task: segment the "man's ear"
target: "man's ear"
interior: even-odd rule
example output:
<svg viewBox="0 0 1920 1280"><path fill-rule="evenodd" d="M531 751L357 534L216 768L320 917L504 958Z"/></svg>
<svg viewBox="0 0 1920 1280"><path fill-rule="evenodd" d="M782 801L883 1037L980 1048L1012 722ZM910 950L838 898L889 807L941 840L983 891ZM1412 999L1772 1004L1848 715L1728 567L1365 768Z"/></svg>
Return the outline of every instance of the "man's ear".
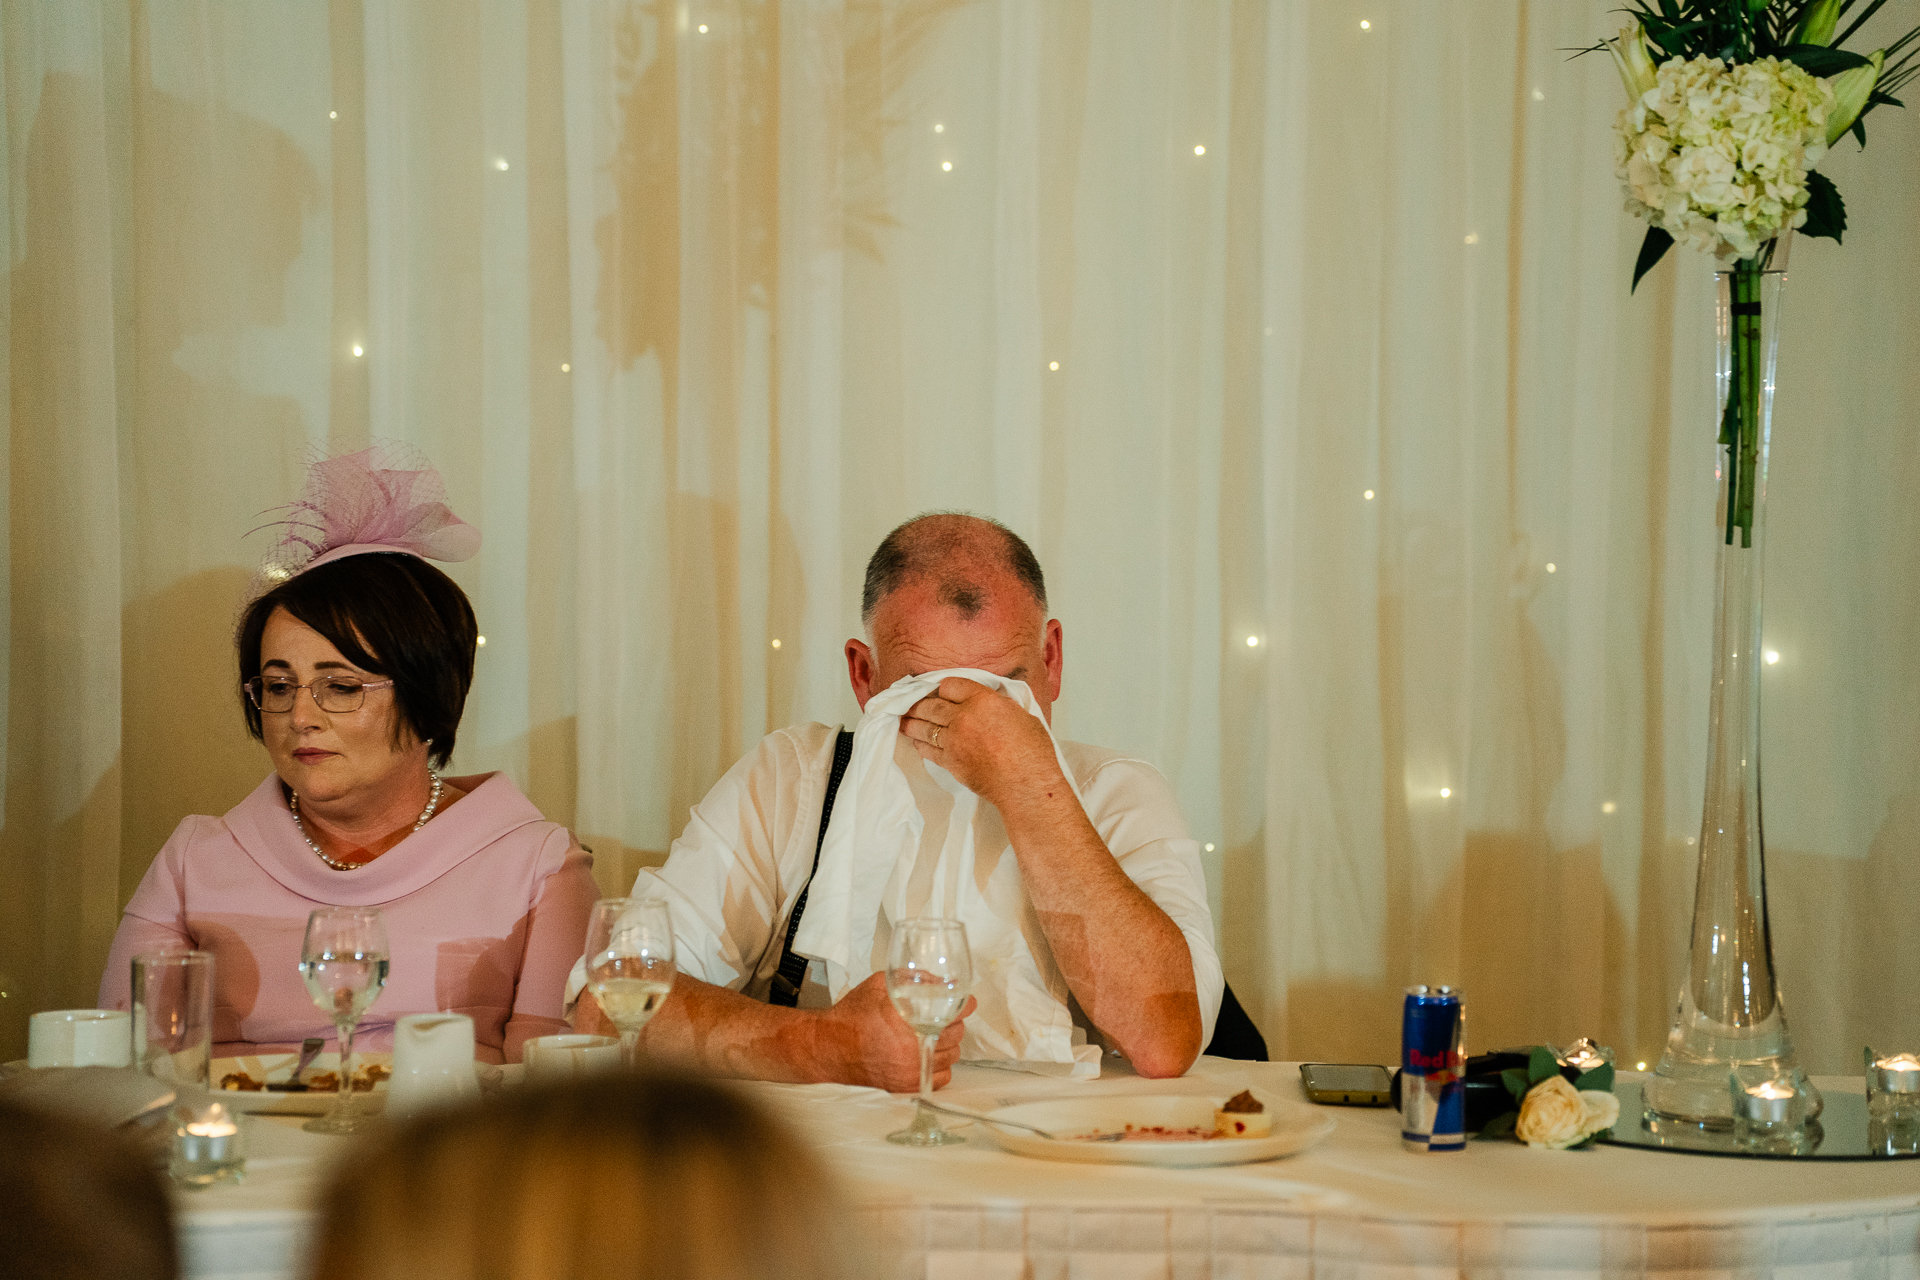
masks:
<svg viewBox="0 0 1920 1280"><path fill-rule="evenodd" d="M1058 701L1061 689L1064 657L1063 650L1063 631L1058 619L1049 619L1046 624L1043 642L1043 659L1047 673L1049 693L1049 703Z"/></svg>
<svg viewBox="0 0 1920 1280"><path fill-rule="evenodd" d="M851 687L862 712L874 691L873 686L875 666L873 655L867 645L858 639L848 639L845 649Z"/></svg>

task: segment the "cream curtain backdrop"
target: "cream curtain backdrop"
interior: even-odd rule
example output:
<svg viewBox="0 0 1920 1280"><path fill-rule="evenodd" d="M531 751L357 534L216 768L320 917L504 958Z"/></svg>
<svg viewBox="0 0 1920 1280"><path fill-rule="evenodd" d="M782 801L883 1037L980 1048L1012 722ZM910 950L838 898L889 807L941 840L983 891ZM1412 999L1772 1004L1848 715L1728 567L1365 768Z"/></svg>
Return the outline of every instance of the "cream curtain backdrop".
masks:
<svg viewBox="0 0 1920 1280"><path fill-rule="evenodd" d="M268 539L243 536L298 489L305 450L396 437L423 447L487 545L456 570L487 635L456 765L504 769L595 849L609 890L666 846L703 790L770 726L854 717L842 661L865 557L886 528L928 507L990 512L1030 538L1048 569L1069 655L1060 730L1157 760L1177 786L1207 858L1228 974L1280 1056L1391 1061L1403 983L1465 983L1475 1047L1594 1033L1633 1060L1658 1052L1684 952L1702 775L1713 556L1709 266L1680 253L1628 295L1639 229L1621 212L1608 127L1623 98L1611 65L1567 53L1618 26L1612 1L822 0L818 3L8 2L0 7L10 254L5 298L4 799L0 1054L20 1054L29 1010L89 1004L120 906L179 817L229 809L267 768L240 726L228 640L239 591ZM1920 446L1920 115L1888 109L1824 164L1850 202L1848 244L1796 244L1782 343L1770 507L1765 744L1774 932L1792 1025L1811 1067L1844 1071L1863 1043L1920 1047L1920 591ZM1920 0L1896 0L1873 23L1884 34L1920 21Z"/></svg>

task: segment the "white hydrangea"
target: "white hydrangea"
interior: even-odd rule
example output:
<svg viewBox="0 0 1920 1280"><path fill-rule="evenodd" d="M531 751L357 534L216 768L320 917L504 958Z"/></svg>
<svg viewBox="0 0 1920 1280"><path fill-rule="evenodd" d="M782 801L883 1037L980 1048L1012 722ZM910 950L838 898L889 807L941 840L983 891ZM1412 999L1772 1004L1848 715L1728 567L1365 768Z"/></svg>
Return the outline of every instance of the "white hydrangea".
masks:
<svg viewBox="0 0 1920 1280"><path fill-rule="evenodd" d="M1730 66L1716 58L1672 59L1658 68L1654 85L1617 118L1616 174L1625 182L1628 211L1667 231L1676 240L1728 260L1752 256L1781 230L1804 223L1808 174L1826 152L1826 123L1835 101L1830 85L1793 64L1772 58Z"/></svg>

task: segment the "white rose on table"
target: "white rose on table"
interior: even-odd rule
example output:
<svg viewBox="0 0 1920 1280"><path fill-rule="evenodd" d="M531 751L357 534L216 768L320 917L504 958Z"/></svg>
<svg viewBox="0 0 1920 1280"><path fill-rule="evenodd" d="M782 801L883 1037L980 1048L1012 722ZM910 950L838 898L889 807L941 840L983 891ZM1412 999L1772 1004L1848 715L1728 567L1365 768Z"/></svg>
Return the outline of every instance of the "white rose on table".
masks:
<svg viewBox="0 0 1920 1280"><path fill-rule="evenodd" d="M1612 1093L1593 1090L1579 1091L1562 1076L1553 1075L1533 1086L1523 1100L1514 1132L1516 1137L1530 1146L1564 1150L1615 1124L1619 1114L1618 1100Z"/></svg>

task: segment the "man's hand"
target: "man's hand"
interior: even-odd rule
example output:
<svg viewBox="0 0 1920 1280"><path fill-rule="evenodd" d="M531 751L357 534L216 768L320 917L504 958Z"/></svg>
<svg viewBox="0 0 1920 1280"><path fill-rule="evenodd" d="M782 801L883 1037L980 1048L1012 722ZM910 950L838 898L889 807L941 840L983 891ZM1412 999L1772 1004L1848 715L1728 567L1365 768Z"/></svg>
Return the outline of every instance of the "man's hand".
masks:
<svg viewBox="0 0 1920 1280"><path fill-rule="evenodd" d="M850 990L831 1009L818 1012L820 1053L831 1063L829 1079L871 1086L898 1093L917 1091L920 1078L919 1039L894 1009L887 992L885 972L877 972ZM948 1025L937 1041L933 1056L933 1087L938 1088L948 1083L960 1049L964 1019L977 1005L970 996L958 1019Z"/></svg>
<svg viewBox="0 0 1920 1280"><path fill-rule="evenodd" d="M585 1035L618 1036L618 1030L606 1016L591 992L583 991L577 999L571 1019L571 1025L576 1033Z"/></svg>
<svg viewBox="0 0 1920 1280"><path fill-rule="evenodd" d="M914 704L900 720L900 729L923 759L942 766L967 788L1004 811L1024 799L1069 794L1047 726L1004 693L963 677L946 677L934 694Z"/></svg>

